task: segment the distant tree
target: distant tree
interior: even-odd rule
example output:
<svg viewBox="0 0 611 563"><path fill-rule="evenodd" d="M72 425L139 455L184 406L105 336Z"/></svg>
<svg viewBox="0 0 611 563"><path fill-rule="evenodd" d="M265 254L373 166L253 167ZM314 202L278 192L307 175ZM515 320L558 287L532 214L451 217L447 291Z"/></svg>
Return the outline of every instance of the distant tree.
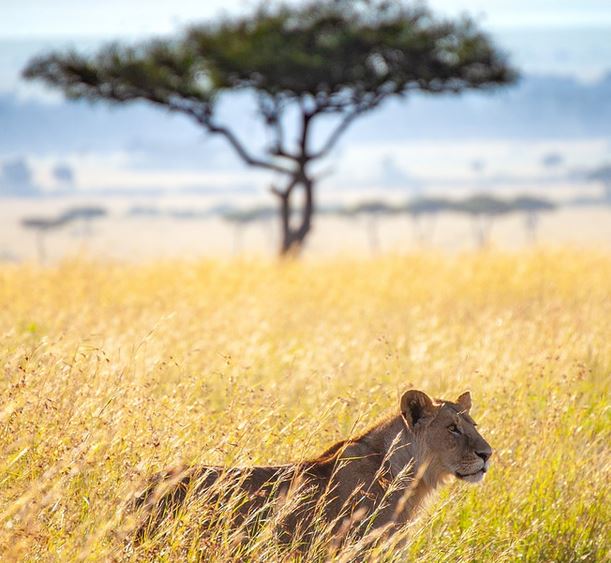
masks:
<svg viewBox="0 0 611 563"><path fill-rule="evenodd" d="M399 214L402 211L400 207L391 205L382 200L371 200L362 202L345 210L345 214L351 216L359 216L364 217L368 236L369 246L372 253L377 253L380 249L380 239L379 230L380 218Z"/></svg>
<svg viewBox="0 0 611 563"><path fill-rule="evenodd" d="M68 209L61 214L60 219L63 224L74 222L81 222L81 227L80 232L81 236L91 236L92 232L92 221L107 216L107 211L104 207L98 206L81 206Z"/></svg>
<svg viewBox="0 0 611 563"><path fill-rule="evenodd" d="M555 204L546 199L529 196L519 196L509 202L510 209L515 212L524 213L524 226L527 236L531 243L537 242L537 234L540 216L542 212L550 211L556 208Z"/></svg>
<svg viewBox="0 0 611 563"><path fill-rule="evenodd" d="M156 218L162 216L162 210L156 206L150 205L142 205L138 204L130 207L126 213L128 217L145 218Z"/></svg>
<svg viewBox="0 0 611 563"><path fill-rule="evenodd" d="M406 207L406 211L411 218L413 223L413 229L415 241L419 244L432 241L437 216L441 213L451 210L453 207L452 203L447 200L442 198L426 197L422 197L413 200L408 203Z"/></svg>
<svg viewBox="0 0 611 563"><path fill-rule="evenodd" d="M182 221L187 220L199 220L207 218L209 216L209 212L205 209L189 208L179 208L177 209L172 209L167 212L170 217L174 219Z"/></svg>
<svg viewBox="0 0 611 563"><path fill-rule="evenodd" d="M152 41L134 46L111 44L92 57L74 52L53 53L33 59L23 71L26 78L39 79L62 90L68 97L123 103L142 100L191 118L208 132L225 138L245 164L283 176L283 185L271 187L279 202L282 231L281 253L295 253L301 248L312 226L316 176L313 165L328 155L352 121L382 105L386 100L419 91L437 94L509 84L516 76L485 34L466 18L455 21L438 19L419 4L382 0L310 0L304 4L266 3L248 15L196 26L175 38ZM273 140L258 156L249 150L234 131L219 121L218 101L230 92L249 91L256 101L260 120ZM326 122L329 127L326 139L315 147L311 139L315 123ZM301 190L304 194L302 208L295 222L293 195ZM297 139L289 143L286 134L289 122L297 116Z"/></svg>
<svg viewBox="0 0 611 563"><path fill-rule="evenodd" d="M237 208L232 208L226 209L221 212L222 219L234 226L234 253L241 254L243 247L243 235L247 226L260 222L264 225L275 216L275 211L269 207L256 207L247 209Z"/></svg>
<svg viewBox="0 0 611 563"><path fill-rule="evenodd" d="M22 219L21 224L24 228L36 231L37 251L38 258L41 263L46 262L47 255L45 238L49 232L60 228L74 221L84 221L83 234L90 234L91 230L90 224L91 220L105 216L107 212L105 208L94 206L82 206L68 209L55 217L31 217Z"/></svg>
<svg viewBox="0 0 611 563"><path fill-rule="evenodd" d="M474 195L454 204L453 208L458 211L466 214L470 216L472 220L473 231L477 244L481 249L488 245L493 224L496 217L509 213L511 210L511 205L507 202L492 196L484 195Z"/></svg>
<svg viewBox="0 0 611 563"><path fill-rule="evenodd" d="M46 244L46 236L48 232L59 228L66 224L67 221L63 216L53 218L49 217L32 217L22 219L21 224L24 228L33 230L36 234L36 245L38 261L41 263L45 263L47 259Z"/></svg>

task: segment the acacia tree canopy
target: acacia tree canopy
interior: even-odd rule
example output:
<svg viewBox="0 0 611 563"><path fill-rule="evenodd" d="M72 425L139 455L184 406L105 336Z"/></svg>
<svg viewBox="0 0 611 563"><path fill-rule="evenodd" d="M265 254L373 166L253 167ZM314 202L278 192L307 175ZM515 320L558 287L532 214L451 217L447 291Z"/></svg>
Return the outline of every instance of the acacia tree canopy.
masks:
<svg viewBox="0 0 611 563"><path fill-rule="evenodd" d="M360 115L376 108L389 97L403 96L413 91L441 93L509 84L516 75L489 39L470 19L446 20L434 17L426 8L406 2L379 0L313 0L297 6L280 3L264 3L253 13L194 26L171 39L159 39L131 46L110 44L91 57L74 52L45 54L32 60L24 70L24 77L40 79L62 90L68 97L121 103L136 100L144 100L195 119L206 131L223 136L246 164L286 175L287 185L272 190L280 198L284 253L302 244L311 226L314 179L307 165L327 155L348 126ZM254 95L262 122L272 133L273 141L256 154L246 147L235 132L216 120L215 106L225 93L246 90ZM336 117L337 122L326 138L314 148L310 140L312 120L323 115ZM305 191L305 201L300 224L291 227L291 194L300 185ZM300 116L299 133L295 139L286 139L286 114L297 107Z"/></svg>

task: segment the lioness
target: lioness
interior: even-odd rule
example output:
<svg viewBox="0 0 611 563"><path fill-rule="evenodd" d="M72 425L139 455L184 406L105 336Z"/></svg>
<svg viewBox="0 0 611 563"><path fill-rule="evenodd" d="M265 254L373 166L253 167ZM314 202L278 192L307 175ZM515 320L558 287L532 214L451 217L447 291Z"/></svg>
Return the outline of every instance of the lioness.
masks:
<svg viewBox="0 0 611 563"><path fill-rule="evenodd" d="M434 400L422 391L410 390L401 397L400 412L376 425L361 435L335 444L315 459L287 465L244 468L229 468L200 466L166 472L156 475L144 493L137 498L136 505L144 509L145 519L139 534L156 527L165 517L177 510L186 500L209 495L204 502L218 506L227 502L238 493L244 497L236 506L236 524L264 521L288 502L288 498L297 495L297 499L283 517L280 526L283 536L290 540L297 532L307 541L314 524L322 518L334 532L344 534L383 528L383 533L391 533L412 517L425 498L438 486L453 476L471 483L480 482L488 469L492 449L476 428L476 424L469 414L471 403L470 392L463 393L456 401Z"/></svg>

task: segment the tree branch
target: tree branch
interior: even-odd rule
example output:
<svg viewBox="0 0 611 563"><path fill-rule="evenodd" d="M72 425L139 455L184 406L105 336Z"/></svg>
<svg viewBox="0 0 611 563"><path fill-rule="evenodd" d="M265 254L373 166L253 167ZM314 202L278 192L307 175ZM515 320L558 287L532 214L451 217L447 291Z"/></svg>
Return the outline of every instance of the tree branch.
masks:
<svg viewBox="0 0 611 563"><path fill-rule="evenodd" d="M262 168L277 172L284 174L292 174L292 172L288 169L275 163L257 158L250 155L242 144L232 131L226 127L214 124L211 121L207 120L203 124L210 133L223 135L235 151L245 163L251 166Z"/></svg>
<svg viewBox="0 0 611 563"><path fill-rule="evenodd" d="M221 135L227 140L234 150L237 155L248 165L276 172L287 175L292 175L293 171L277 164L271 161L255 157L250 154L235 134L230 129L225 126L216 124L212 121L211 110L208 106L203 110L188 106L173 103L168 106L171 110L184 113L192 117L210 133Z"/></svg>
<svg viewBox="0 0 611 563"><path fill-rule="evenodd" d="M284 188L280 188L274 185L273 184L270 188L271 193L280 198L285 198L289 196L292 191L299 181L299 177L295 173Z"/></svg>
<svg viewBox="0 0 611 563"><path fill-rule="evenodd" d="M270 151L271 155L293 160L297 160L297 156L289 152L285 146L284 130L282 120L283 100L277 96L272 96L268 94L260 93L257 97L257 101L260 113L265 120L265 125L271 129L275 138L274 143Z"/></svg>
<svg viewBox="0 0 611 563"><path fill-rule="evenodd" d="M382 90L379 90L364 96L355 96L350 104L352 108L345 113L343 118L332 132L320 150L310 155L310 159L318 159L327 155L333 148L341 136L355 119L360 115L377 107L388 94ZM347 107L346 102L341 101L337 102L327 102L319 106L319 113L324 113L329 111L336 112Z"/></svg>
<svg viewBox="0 0 611 563"><path fill-rule="evenodd" d="M300 161L300 166L302 170L306 163L310 158L308 151L308 142L309 128L312 117L316 114L306 111L302 111L302 128L300 137L299 141Z"/></svg>
<svg viewBox="0 0 611 563"><path fill-rule="evenodd" d="M318 159L327 155L333 148L343 133L349 126L364 110L359 107L357 107L345 115L344 117L330 135L320 150L310 155L311 159Z"/></svg>

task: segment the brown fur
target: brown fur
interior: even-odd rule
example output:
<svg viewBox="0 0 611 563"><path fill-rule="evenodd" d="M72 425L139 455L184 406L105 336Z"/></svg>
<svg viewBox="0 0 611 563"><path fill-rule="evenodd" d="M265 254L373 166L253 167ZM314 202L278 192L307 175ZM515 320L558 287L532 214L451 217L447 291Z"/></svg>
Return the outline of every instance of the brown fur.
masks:
<svg viewBox="0 0 611 563"><path fill-rule="evenodd" d="M228 503L238 493L245 497L236 509L234 525L239 525L256 513L259 521L272 517L274 510L281 510L280 506L290 506L282 518L280 528L287 540L298 533L307 541L315 523L322 517L335 534L356 533L381 528L390 533L410 519L426 497L440 484L453 476L472 482L480 481L487 469L492 450L476 429L474 421L468 414L471 404L470 394L465 393L455 402L431 399L423 392L412 390L402 396L400 413L379 423L360 436L339 442L314 459L289 465L245 468L228 468L201 466L169 471L155 476L145 492L137 499L136 505L144 510L144 529L155 529L160 522L178 509L189 498L205 498L205 502L214 505Z"/></svg>

